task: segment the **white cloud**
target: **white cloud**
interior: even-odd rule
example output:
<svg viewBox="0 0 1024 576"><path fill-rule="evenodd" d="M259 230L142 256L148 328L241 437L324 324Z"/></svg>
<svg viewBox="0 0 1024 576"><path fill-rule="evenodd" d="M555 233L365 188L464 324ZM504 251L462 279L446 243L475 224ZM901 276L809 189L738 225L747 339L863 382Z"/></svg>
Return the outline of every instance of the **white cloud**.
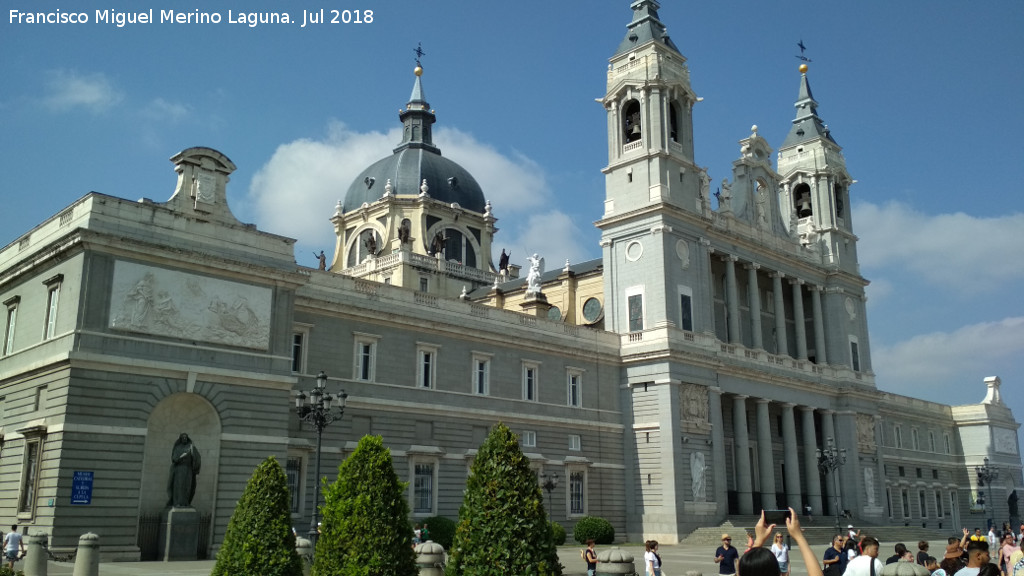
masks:
<svg viewBox="0 0 1024 576"><path fill-rule="evenodd" d="M402 137L399 127L386 132L357 133L338 121L329 126L327 136L321 139L301 139L279 146L272 157L254 176L249 194L256 207L256 218L261 228L297 238L302 244L333 247L335 242L333 230L328 220L338 200L343 199L348 187L358 174L372 163L390 154ZM519 153L503 154L490 145L477 140L470 134L447 127L434 133L434 140L444 156L460 164L474 176L493 205L500 230L496 242L499 253L501 245L517 250L512 260L522 262L527 249L539 252L549 246L558 248L558 253L549 253L563 265L565 256L575 260L587 252L579 245L579 230L567 215L554 210L544 211L542 207L553 204L544 173L536 162Z"/></svg>
<svg viewBox="0 0 1024 576"><path fill-rule="evenodd" d="M159 97L151 101L142 111L142 115L150 119L171 122L176 122L181 120L188 116L191 111L187 105L171 102Z"/></svg>
<svg viewBox="0 0 1024 576"><path fill-rule="evenodd" d="M47 94L43 101L46 106L55 112L66 112L78 108L83 108L94 113L99 113L119 103L123 99L122 95L103 74L81 74L75 71L63 70L57 70L50 73L50 79L47 83Z"/></svg>
<svg viewBox="0 0 1024 576"><path fill-rule="evenodd" d="M504 238L504 241L496 241L500 246L495 249L510 248L511 262L527 266L527 256L536 253L545 258L546 270L559 269L563 267L566 259L575 264L586 258L589 251L579 242L584 235L569 215L557 210L533 214L527 218L524 226L516 230L516 236Z"/></svg>
<svg viewBox="0 0 1024 576"><path fill-rule="evenodd" d="M1009 265L1020 260L1020 250L1024 243L1024 212L994 217L977 217L961 213L930 215L919 212L907 205L897 202L890 202L881 206L869 203L860 203L855 206L855 221L859 237L859 260L864 268L879 270L908 270L937 286L950 288L962 294L975 294L994 291L1016 280L1024 279L1024 266Z"/></svg>
<svg viewBox="0 0 1024 576"><path fill-rule="evenodd" d="M929 396L938 398L946 396L934 393L944 386L955 397L959 395L959 388L976 385L986 376L997 375L1001 367L1012 368L1024 347L1024 317L1010 317L1002 320L965 326L951 332L935 332L916 336L891 346L873 346L873 367L879 387L911 395L920 395L921 390L929 390Z"/></svg>

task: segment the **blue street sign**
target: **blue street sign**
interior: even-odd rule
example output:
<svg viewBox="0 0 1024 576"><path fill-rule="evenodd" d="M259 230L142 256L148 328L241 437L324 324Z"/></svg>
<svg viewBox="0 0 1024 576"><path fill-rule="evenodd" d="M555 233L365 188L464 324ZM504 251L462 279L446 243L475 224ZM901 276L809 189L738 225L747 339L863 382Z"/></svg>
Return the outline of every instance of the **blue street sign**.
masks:
<svg viewBox="0 0 1024 576"><path fill-rule="evenodd" d="M89 505L91 501L93 487L94 471L74 471L73 476L71 502L74 505Z"/></svg>

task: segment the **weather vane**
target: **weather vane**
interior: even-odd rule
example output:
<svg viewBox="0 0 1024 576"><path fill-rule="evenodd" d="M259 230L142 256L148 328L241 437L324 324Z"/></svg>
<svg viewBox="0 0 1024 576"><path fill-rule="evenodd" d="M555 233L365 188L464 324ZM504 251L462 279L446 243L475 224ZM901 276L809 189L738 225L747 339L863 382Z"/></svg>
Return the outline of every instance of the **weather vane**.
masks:
<svg viewBox="0 0 1024 576"><path fill-rule="evenodd" d="M422 49L421 43L419 43L416 49L413 50L416 55L416 59L415 59L417 66L421 66L420 58L426 54Z"/></svg>
<svg viewBox="0 0 1024 576"><path fill-rule="evenodd" d="M804 62L812 62L812 60L808 58L804 55L806 48L801 38L797 45L800 50L800 55L796 55L795 57Z"/></svg>

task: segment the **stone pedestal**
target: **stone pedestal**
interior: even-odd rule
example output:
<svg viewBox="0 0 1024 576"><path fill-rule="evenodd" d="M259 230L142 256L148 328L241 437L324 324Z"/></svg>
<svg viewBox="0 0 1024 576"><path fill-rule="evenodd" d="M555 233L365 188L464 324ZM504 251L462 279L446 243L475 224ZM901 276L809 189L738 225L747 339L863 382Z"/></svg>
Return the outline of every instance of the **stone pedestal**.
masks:
<svg viewBox="0 0 1024 576"><path fill-rule="evenodd" d="M164 561L185 561L198 559L199 513L195 509L191 508L169 508L162 512L159 536L158 558Z"/></svg>
<svg viewBox="0 0 1024 576"><path fill-rule="evenodd" d="M48 562L46 550L48 539L47 534L33 534L24 536L24 540L26 544L26 555L23 570L27 576L47 576Z"/></svg>
<svg viewBox="0 0 1024 576"><path fill-rule="evenodd" d="M542 292L536 293L528 293L524 301L520 304L522 311L529 315L541 318L547 318L551 306L548 302L546 297Z"/></svg>
<svg viewBox="0 0 1024 576"><path fill-rule="evenodd" d="M80 537L73 572L73 576L99 576L99 536L93 533L86 533Z"/></svg>

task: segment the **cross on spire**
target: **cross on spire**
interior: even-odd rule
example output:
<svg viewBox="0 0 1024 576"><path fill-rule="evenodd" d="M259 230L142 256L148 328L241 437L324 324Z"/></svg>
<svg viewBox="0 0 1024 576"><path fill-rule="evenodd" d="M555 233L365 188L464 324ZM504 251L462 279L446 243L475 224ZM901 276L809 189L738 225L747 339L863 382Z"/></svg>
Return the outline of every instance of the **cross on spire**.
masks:
<svg viewBox="0 0 1024 576"><path fill-rule="evenodd" d="M416 55L415 59L417 66L422 66L420 61L421 57L425 55L425 53L422 49L421 43L418 43L418 47L413 50Z"/></svg>

